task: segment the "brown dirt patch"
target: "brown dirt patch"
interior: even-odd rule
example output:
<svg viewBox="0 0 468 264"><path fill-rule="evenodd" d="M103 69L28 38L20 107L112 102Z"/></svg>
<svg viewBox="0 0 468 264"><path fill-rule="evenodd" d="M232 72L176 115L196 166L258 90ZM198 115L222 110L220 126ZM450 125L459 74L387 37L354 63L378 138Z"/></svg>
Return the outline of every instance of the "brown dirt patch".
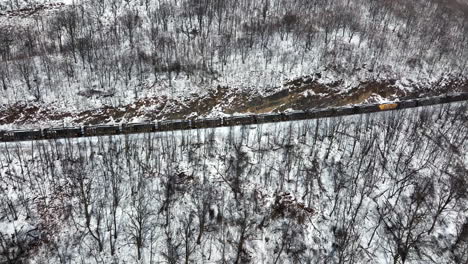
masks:
<svg viewBox="0 0 468 264"><path fill-rule="evenodd" d="M61 8L66 5L63 3L51 3L49 4L41 4L23 8L4 12L0 12L0 18L1 16L10 17L18 17L23 18L28 17L40 12L48 10L57 10Z"/></svg>
<svg viewBox="0 0 468 264"><path fill-rule="evenodd" d="M234 90L227 87L218 86L205 96L201 97L194 95L182 101L177 101L163 96L140 99L131 104L118 107L105 106L101 108L74 113L67 112L63 110L31 103L20 103L10 106L3 106L0 110L0 125L13 124L20 126L34 126L37 122L55 124L67 117L74 124L102 124L114 120L115 122L126 121L136 118L150 120L177 119L186 119L195 112L197 116L205 116L216 110L227 114L240 113L263 113L283 111L287 109L302 110L355 104L359 104L370 100L377 95L388 99L403 98L407 99L423 96L431 96L451 92L468 92L468 81L455 79L448 82L435 83L431 87L415 88L413 93L407 93L397 88L394 80L366 82L357 87L345 92L339 87L343 84L339 82L326 85L320 84L315 77L304 77L286 83L283 89L266 96L262 96Z"/></svg>

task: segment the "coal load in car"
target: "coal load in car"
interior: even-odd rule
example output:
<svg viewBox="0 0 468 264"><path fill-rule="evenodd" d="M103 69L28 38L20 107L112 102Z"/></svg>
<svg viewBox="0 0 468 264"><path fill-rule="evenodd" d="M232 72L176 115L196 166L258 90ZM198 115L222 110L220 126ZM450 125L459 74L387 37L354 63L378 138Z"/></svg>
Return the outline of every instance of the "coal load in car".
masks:
<svg viewBox="0 0 468 264"><path fill-rule="evenodd" d="M66 128L48 128L43 130L43 135L45 139L64 138L74 137L78 137L82 136L82 129L79 127L68 127Z"/></svg>
<svg viewBox="0 0 468 264"><path fill-rule="evenodd" d="M186 130L191 128L190 125L190 121L188 120L173 120L172 122L172 126L173 130Z"/></svg>
<svg viewBox="0 0 468 264"><path fill-rule="evenodd" d="M313 109L305 111L306 117L308 119L315 119L319 117L319 113L320 111L316 109Z"/></svg>
<svg viewBox="0 0 468 264"><path fill-rule="evenodd" d="M444 99L442 99L443 103L455 102L462 101L467 101L468 99L468 93L460 93L458 94L451 94L444 97Z"/></svg>
<svg viewBox="0 0 468 264"><path fill-rule="evenodd" d="M191 119L193 120L189 120L190 127L193 129L205 128L206 126L206 122L205 124L204 119Z"/></svg>
<svg viewBox="0 0 468 264"><path fill-rule="evenodd" d="M304 111L294 111L286 113L287 120L302 120L307 119L307 113Z"/></svg>
<svg viewBox="0 0 468 264"><path fill-rule="evenodd" d="M122 127L122 133L126 134L137 133L145 133L154 132L155 130L155 125L152 123L131 123L129 124L123 124Z"/></svg>
<svg viewBox="0 0 468 264"><path fill-rule="evenodd" d="M375 104L369 104L367 105L362 105L357 108L357 113L360 114L376 112L380 111L379 105Z"/></svg>
<svg viewBox="0 0 468 264"><path fill-rule="evenodd" d="M190 129L190 121L188 120L166 120L158 122L157 127L157 131L164 131L177 130L181 130Z"/></svg>
<svg viewBox="0 0 468 264"><path fill-rule="evenodd" d="M256 123L256 118L253 116L232 116L230 117L225 117L224 120L225 125L230 126L241 125L245 125L252 124Z"/></svg>
<svg viewBox="0 0 468 264"><path fill-rule="evenodd" d="M223 119L221 118L207 118L209 119L204 119L203 122L205 127L219 127L223 125Z"/></svg>
<svg viewBox="0 0 468 264"><path fill-rule="evenodd" d="M442 99L437 97L434 97L430 98L424 98L418 99L418 106L427 106L437 104L439 104L441 100Z"/></svg>
<svg viewBox="0 0 468 264"><path fill-rule="evenodd" d="M408 100L400 102L397 104L399 105L398 107L399 109L412 108L417 107L417 101L415 100Z"/></svg>
<svg viewBox="0 0 468 264"><path fill-rule="evenodd" d="M119 126L106 125L103 125L99 126L85 126L84 129L84 135L87 136L93 136L108 135L112 135L120 133L120 129Z"/></svg>
<svg viewBox="0 0 468 264"><path fill-rule="evenodd" d="M265 114L260 114L256 116L257 122L258 124L265 123L276 122L285 121L287 118L285 114L283 113L263 113Z"/></svg>
<svg viewBox="0 0 468 264"><path fill-rule="evenodd" d="M157 131L167 131L172 130L172 121L170 120L166 120L162 121L159 121L157 124Z"/></svg>
<svg viewBox="0 0 468 264"><path fill-rule="evenodd" d="M197 119L191 120L191 128L198 129L198 128L202 128L219 127L223 125L223 119L221 118L208 118L206 119Z"/></svg>
<svg viewBox="0 0 468 264"><path fill-rule="evenodd" d="M332 108L328 108L330 109L321 109L316 111L315 114L316 114L318 118L331 117L336 116L336 109Z"/></svg>
<svg viewBox="0 0 468 264"><path fill-rule="evenodd" d="M13 140L18 141L31 140L35 140L42 139L42 134L41 130L15 130L8 133L13 133Z"/></svg>
<svg viewBox="0 0 468 264"><path fill-rule="evenodd" d="M453 99L453 97L448 95L443 95L445 96L441 96L440 99L440 103L443 104L451 102Z"/></svg>
<svg viewBox="0 0 468 264"><path fill-rule="evenodd" d="M463 93L461 94L457 94L453 96L453 98L454 100L452 101L468 101L468 93Z"/></svg>
<svg viewBox="0 0 468 264"><path fill-rule="evenodd" d="M355 113L356 113L357 110L358 109L353 106L342 106L344 107L340 107L336 108L336 114L339 116L347 115L351 115Z"/></svg>

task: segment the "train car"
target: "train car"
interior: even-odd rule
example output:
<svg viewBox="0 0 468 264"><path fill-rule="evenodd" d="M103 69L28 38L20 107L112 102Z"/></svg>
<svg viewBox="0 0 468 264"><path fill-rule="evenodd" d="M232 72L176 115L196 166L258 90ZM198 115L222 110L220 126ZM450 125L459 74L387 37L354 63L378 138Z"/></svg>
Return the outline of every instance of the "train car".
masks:
<svg viewBox="0 0 468 264"><path fill-rule="evenodd" d="M42 135L42 131L37 129L38 130L17 130L9 131L5 134L8 134L8 141L13 141L13 140L17 141L34 140L38 140L43 138Z"/></svg>
<svg viewBox="0 0 468 264"><path fill-rule="evenodd" d="M128 124L123 124L121 130L122 128L122 133L126 134L137 133L147 133L156 131L154 123L126 123Z"/></svg>
<svg viewBox="0 0 468 264"><path fill-rule="evenodd" d="M190 126L191 128L196 129L201 128L205 128L206 126L205 121L204 123L204 119L191 119L193 120L189 120Z"/></svg>
<svg viewBox="0 0 468 264"><path fill-rule="evenodd" d="M204 124L205 122L206 127L221 127L223 124L223 119L221 118L206 118L208 119L204 119Z"/></svg>
<svg viewBox="0 0 468 264"><path fill-rule="evenodd" d="M209 118L205 119L196 119L190 120L191 124L191 128L197 129L198 128L202 128L219 127L223 126L224 123L223 118Z"/></svg>
<svg viewBox="0 0 468 264"><path fill-rule="evenodd" d="M173 124L172 126L172 121L170 120L165 120L157 122L157 131L168 131L172 130Z"/></svg>
<svg viewBox="0 0 468 264"><path fill-rule="evenodd" d="M460 93L462 94L454 95L454 96L457 101L468 101L468 93Z"/></svg>
<svg viewBox="0 0 468 264"><path fill-rule="evenodd" d="M441 98L439 97L432 97L430 98L425 98L417 99L417 102L418 106L428 106L436 104L439 104L441 102Z"/></svg>
<svg viewBox="0 0 468 264"><path fill-rule="evenodd" d="M336 108L336 115L339 116L351 115L356 113L357 109L355 106L344 106Z"/></svg>
<svg viewBox="0 0 468 264"><path fill-rule="evenodd" d="M307 119L307 115L306 111L292 111L285 114L288 120L302 120Z"/></svg>
<svg viewBox="0 0 468 264"><path fill-rule="evenodd" d="M464 101L468 101L468 93L459 93L455 94L450 94L446 96L445 95L446 101L447 102L453 102Z"/></svg>
<svg viewBox="0 0 468 264"><path fill-rule="evenodd" d="M172 126L174 130L186 130L191 128L191 122L188 120L172 120Z"/></svg>
<svg viewBox="0 0 468 264"><path fill-rule="evenodd" d="M411 108L417 107L417 101L415 100L404 100L406 101L402 101L398 103L398 109L402 109Z"/></svg>
<svg viewBox="0 0 468 264"><path fill-rule="evenodd" d="M85 126L84 129L84 136L95 136L108 135L112 135L119 134L120 132L120 127L117 125L98 125L96 126Z"/></svg>
<svg viewBox="0 0 468 264"><path fill-rule="evenodd" d="M237 116L225 117L224 120L224 124L227 126L243 125L252 124L256 123L257 118L256 120L255 116L250 116L244 115L246 116Z"/></svg>
<svg viewBox="0 0 468 264"><path fill-rule="evenodd" d="M306 111L305 110L306 118L309 119L315 119L319 117L319 114L320 110L316 109L310 109Z"/></svg>
<svg viewBox="0 0 468 264"><path fill-rule="evenodd" d="M453 100L451 96L447 95L444 95L440 96L440 103L442 104L449 103Z"/></svg>
<svg viewBox="0 0 468 264"><path fill-rule="evenodd" d="M189 129L193 126L192 125L190 120L165 120L157 123L157 131L161 131L180 130L184 130Z"/></svg>
<svg viewBox="0 0 468 264"><path fill-rule="evenodd" d="M383 103L383 104L378 104L379 110L383 111L394 110L398 108L398 103Z"/></svg>
<svg viewBox="0 0 468 264"><path fill-rule="evenodd" d="M367 104L365 105L361 105L356 108L357 112L355 113L360 114L361 114L377 112L381 111L379 107L379 104Z"/></svg>
<svg viewBox="0 0 468 264"><path fill-rule="evenodd" d="M83 136L81 127L65 127L63 128L51 128L43 129L43 135L45 139L62 138L79 137Z"/></svg>
<svg viewBox="0 0 468 264"><path fill-rule="evenodd" d="M0 140L3 142L14 141L15 139L15 135L13 131L0 131Z"/></svg>
<svg viewBox="0 0 468 264"><path fill-rule="evenodd" d="M326 109L319 109L316 111L315 112L316 117L314 118L320 118L331 117L336 116L336 109L334 108L328 108Z"/></svg>
<svg viewBox="0 0 468 264"><path fill-rule="evenodd" d="M284 113L263 113L265 114L260 114L256 115L256 120L258 124L265 123L276 122L283 121L287 120L287 115Z"/></svg>

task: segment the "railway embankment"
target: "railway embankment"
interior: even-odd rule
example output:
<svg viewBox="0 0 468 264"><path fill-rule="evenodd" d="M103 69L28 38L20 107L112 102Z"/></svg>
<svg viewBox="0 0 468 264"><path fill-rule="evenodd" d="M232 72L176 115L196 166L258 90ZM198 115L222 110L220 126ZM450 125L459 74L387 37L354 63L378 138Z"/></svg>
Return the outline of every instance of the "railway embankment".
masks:
<svg viewBox="0 0 468 264"><path fill-rule="evenodd" d="M360 114L365 114L386 111L392 111L434 105L464 101L468 101L468 93L453 94L392 102L388 103L382 103L337 107L321 109L261 114L238 115L216 118L196 119L174 120L167 120L155 122L137 123L126 123L115 125L91 125L75 127L48 128L28 130L6 130L0 131L0 141L4 142L34 140L98 136L139 133L160 132L167 131L222 127L268 123L332 117Z"/></svg>

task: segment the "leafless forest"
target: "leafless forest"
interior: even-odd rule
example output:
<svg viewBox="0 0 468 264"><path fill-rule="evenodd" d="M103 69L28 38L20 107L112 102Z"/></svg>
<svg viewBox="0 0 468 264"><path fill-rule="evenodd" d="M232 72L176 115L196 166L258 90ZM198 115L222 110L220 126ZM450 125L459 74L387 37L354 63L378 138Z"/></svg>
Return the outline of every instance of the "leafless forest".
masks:
<svg viewBox="0 0 468 264"><path fill-rule="evenodd" d="M268 264L331 263L468 263L468 102L370 114L280 123L133 135L0 143L0 264L33 263L264 263ZM116 123L248 113L257 113L332 105L339 97L341 105L468 90L468 3L464 0L62 0L0 0L0 128L98 123Z"/></svg>
<svg viewBox="0 0 468 264"><path fill-rule="evenodd" d="M2 144L0 158L0 263L122 263L468 263L468 217L467 213L468 149L468 104L457 104L356 116L227 128L122 136Z"/></svg>
<svg viewBox="0 0 468 264"><path fill-rule="evenodd" d="M0 5L0 89L2 105L26 101L45 102L59 108L64 104L82 109L103 105L118 106L146 96L163 95L171 96L206 92L220 86L236 89L245 89L260 94L281 88L285 80L306 76L321 76L327 84L345 89L360 82L381 81L393 83L407 89L438 89L444 85L454 85L466 79L468 56L468 14L465 2L450 0L390 0L375 1L367 0L241 0L191 0L127 1L119 0L77 1L70 5L34 6L21 10L23 1L3 1Z"/></svg>

